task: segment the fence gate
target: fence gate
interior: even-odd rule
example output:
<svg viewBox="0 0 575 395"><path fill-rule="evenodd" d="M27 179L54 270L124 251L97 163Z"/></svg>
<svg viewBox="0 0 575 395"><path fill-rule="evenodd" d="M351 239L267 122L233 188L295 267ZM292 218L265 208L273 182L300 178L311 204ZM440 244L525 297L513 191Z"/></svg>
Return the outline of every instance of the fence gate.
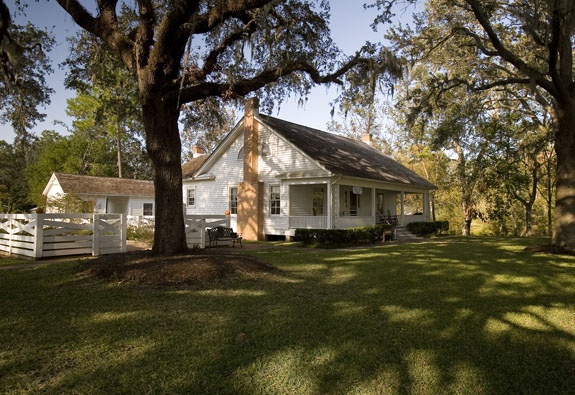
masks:
<svg viewBox="0 0 575 395"><path fill-rule="evenodd" d="M91 254L95 256L108 254L126 252L126 240L127 220L125 215L117 214L94 214L93 250Z"/></svg>

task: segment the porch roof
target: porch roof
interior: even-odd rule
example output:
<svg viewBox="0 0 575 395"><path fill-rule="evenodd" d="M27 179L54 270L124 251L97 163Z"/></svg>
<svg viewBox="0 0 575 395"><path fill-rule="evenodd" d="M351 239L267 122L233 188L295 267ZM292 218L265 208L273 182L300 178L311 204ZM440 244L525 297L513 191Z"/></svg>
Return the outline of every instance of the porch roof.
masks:
<svg viewBox="0 0 575 395"><path fill-rule="evenodd" d="M259 114L258 118L311 158L315 160L327 170L336 175L374 180L419 187L426 189L438 189L435 185L393 159L367 144L366 143L305 126L261 114Z"/></svg>

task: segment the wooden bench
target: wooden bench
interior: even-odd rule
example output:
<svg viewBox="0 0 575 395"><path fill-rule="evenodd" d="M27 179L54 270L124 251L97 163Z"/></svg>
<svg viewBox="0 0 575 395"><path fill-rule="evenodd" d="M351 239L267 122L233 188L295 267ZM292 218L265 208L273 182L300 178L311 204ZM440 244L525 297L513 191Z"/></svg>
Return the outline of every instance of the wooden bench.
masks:
<svg viewBox="0 0 575 395"><path fill-rule="evenodd" d="M218 226L218 227L211 228L207 230L208 234L209 242L209 247L213 246L218 247L218 241L232 242L232 246L234 247L236 242L239 242L241 249L242 247L242 236L234 232L232 228Z"/></svg>

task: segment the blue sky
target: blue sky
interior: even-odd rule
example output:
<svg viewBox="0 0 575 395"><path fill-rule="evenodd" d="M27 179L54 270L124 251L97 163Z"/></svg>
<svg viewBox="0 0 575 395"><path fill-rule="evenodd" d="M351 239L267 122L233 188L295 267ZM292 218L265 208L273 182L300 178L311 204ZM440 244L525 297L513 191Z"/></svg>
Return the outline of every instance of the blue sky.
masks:
<svg viewBox="0 0 575 395"><path fill-rule="evenodd" d="M66 58L68 51L68 45L65 38L76 33L76 27L71 18L54 2L23 0L29 4L26 17L14 16L14 0L7 0L7 4L17 24L25 24L28 20L36 25L44 27L53 32L56 38L57 44L51 54L54 70L54 74L48 77L49 84L55 90L51 105L41 111L47 114L46 120L38 124L34 129L34 133L38 135L45 129L55 130L63 135L66 131L61 125L55 125L53 121L62 121L70 126L71 122L66 115L66 99L73 97L75 92L64 89L64 79L67 71L60 69L59 64ZM371 10L365 11L362 0L336 0L331 2L332 23L332 36L335 42L348 54L352 54L366 41L379 41L382 34L373 32L370 26L375 16L375 11ZM271 115L308 126L326 130L326 124L331 120L329 104L337 94L337 87L328 88L320 86L314 89L304 106L298 106L298 97L291 97L283 103L279 112ZM14 137L11 125L0 124L0 139L12 144Z"/></svg>

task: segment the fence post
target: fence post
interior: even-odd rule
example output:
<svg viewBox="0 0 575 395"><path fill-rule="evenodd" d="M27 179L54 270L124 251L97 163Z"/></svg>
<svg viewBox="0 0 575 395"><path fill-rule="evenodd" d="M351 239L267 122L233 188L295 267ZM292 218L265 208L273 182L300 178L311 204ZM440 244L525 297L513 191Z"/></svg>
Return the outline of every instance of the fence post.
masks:
<svg viewBox="0 0 575 395"><path fill-rule="evenodd" d="M41 214L35 213L32 218L36 219L35 220L34 235L34 258L41 258L43 254L43 234L44 222L45 214Z"/></svg>
<svg viewBox="0 0 575 395"><path fill-rule="evenodd" d="M100 255L100 238L99 223L100 215L98 214L93 214L93 225L92 223L93 231L92 256L96 256Z"/></svg>
<svg viewBox="0 0 575 395"><path fill-rule="evenodd" d="M202 217L200 223L200 240L201 240L200 244L200 248L204 249L206 245L206 221L205 217Z"/></svg>
<svg viewBox="0 0 575 395"><path fill-rule="evenodd" d="M12 256L12 250L14 237L13 232L13 222L14 214L8 214L8 235L9 241L8 254Z"/></svg>

